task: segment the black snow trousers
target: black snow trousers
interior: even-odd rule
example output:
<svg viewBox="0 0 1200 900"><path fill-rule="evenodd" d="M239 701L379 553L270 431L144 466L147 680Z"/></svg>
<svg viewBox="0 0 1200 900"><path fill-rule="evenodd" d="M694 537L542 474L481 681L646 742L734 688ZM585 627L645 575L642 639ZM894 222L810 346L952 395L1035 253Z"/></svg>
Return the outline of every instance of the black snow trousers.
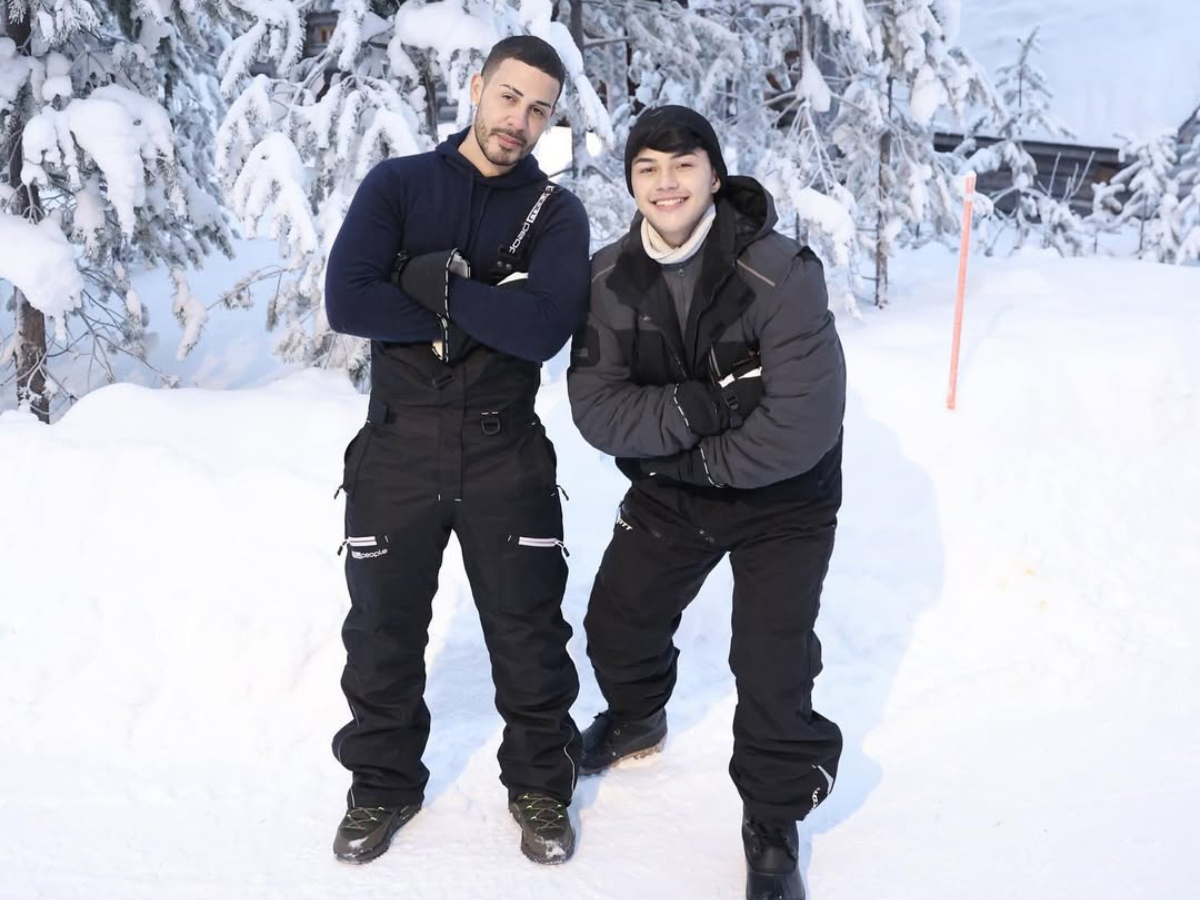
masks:
<svg viewBox="0 0 1200 900"><path fill-rule="evenodd" d="M397 806L422 801L429 773L422 760L430 728L430 713L425 701L425 650L443 553L452 532L457 536L490 659L496 707L506 724L498 756L502 780L511 797L531 789L571 802L581 742L569 710L578 693L577 673L565 647L572 632L560 611L567 575L553 448L529 403L485 410L392 408L373 398L368 421L346 449L343 486L347 494L345 568L352 606L342 629L347 658L341 684L353 717L332 740L335 757L353 773L348 806Z"/></svg>
<svg viewBox="0 0 1200 900"><path fill-rule="evenodd" d="M585 623L589 657L610 712L619 720L641 719L665 708L675 686L678 651L672 640L684 612L718 562L728 553L733 574L731 668L735 678L738 701L733 722L734 744L729 772L749 814L761 820L782 822L804 818L832 789L843 744L839 727L812 709L812 685L821 668L821 645L814 631L823 585L834 544L837 514L841 503L841 440L809 473L788 482L753 491L698 489L656 483L652 478L635 482L623 499L614 532L594 582Z"/></svg>

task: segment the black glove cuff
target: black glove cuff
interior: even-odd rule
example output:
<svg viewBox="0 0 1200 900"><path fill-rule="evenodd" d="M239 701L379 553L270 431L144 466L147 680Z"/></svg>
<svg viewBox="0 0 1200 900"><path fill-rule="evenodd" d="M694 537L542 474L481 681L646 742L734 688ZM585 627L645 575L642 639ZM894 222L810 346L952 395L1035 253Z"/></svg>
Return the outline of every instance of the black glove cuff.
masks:
<svg viewBox="0 0 1200 900"><path fill-rule="evenodd" d="M452 364L459 362L464 359L477 348L480 344L453 321L448 321L444 332L443 361Z"/></svg>
<svg viewBox="0 0 1200 900"><path fill-rule="evenodd" d="M675 389L674 398L676 405L690 430L697 435L704 437L717 434L724 430L726 426L723 422L722 410L718 405L719 401L708 386L699 381L691 381L678 384Z"/></svg>
<svg viewBox="0 0 1200 900"><path fill-rule="evenodd" d="M441 317L448 317L449 274L448 264L455 251L441 251L436 253L424 254L408 258L398 272L399 288L430 311Z"/></svg>

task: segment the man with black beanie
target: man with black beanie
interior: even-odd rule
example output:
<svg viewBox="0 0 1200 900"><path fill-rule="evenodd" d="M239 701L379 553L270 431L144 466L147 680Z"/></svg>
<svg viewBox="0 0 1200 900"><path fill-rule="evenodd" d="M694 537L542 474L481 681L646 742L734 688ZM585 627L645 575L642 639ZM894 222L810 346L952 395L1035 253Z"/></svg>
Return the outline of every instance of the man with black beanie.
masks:
<svg viewBox="0 0 1200 900"><path fill-rule="evenodd" d="M776 232L773 199L754 179L728 175L716 133L706 118L682 106L664 106L644 111L628 135L624 171L638 210L629 233L593 257L589 318L574 338L568 383L574 421L587 441L609 454L631 482L593 587L585 623L589 654L607 707L583 733L582 775L661 749L667 734L666 707L676 681L675 629L712 569L728 554L733 574L731 663L738 694L730 775L744 803L743 834L749 900L803 897L796 824L826 798L834 785L842 742L839 728L812 708L812 683L822 666L814 628L841 504L841 454L845 391L844 360L828 302L821 264L811 250Z"/></svg>

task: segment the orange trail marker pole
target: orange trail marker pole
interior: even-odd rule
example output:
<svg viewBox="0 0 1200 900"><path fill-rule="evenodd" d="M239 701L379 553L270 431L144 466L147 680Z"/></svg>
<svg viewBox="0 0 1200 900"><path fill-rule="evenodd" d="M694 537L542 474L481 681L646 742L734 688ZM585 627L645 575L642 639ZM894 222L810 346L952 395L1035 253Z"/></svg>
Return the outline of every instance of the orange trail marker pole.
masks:
<svg viewBox="0 0 1200 900"><path fill-rule="evenodd" d="M956 407L957 379L967 266L971 229L976 173L970 172L966 174L964 209L961 235L952 346L947 408L953 411Z"/></svg>

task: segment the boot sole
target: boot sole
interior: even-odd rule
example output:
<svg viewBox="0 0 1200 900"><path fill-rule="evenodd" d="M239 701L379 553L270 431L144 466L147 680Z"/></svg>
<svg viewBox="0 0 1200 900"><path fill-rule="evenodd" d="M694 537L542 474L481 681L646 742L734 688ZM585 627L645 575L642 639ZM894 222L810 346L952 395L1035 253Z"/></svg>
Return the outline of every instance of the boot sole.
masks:
<svg viewBox="0 0 1200 900"><path fill-rule="evenodd" d="M368 853L356 856L335 854L335 858L341 863L349 865L362 865L370 863L384 854L390 848L391 836L389 836L383 843Z"/></svg>
<svg viewBox="0 0 1200 900"><path fill-rule="evenodd" d="M573 842L571 848L560 857L539 856L527 845L524 830L521 826L520 820L515 810L510 806L510 814L517 824L521 834L520 848L524 856L531 861L539 865L553 866L567 863L573 856L576 848Z"/></svg>
<svg viewBox="0 0 1200 900"><path fill-rule="evenodd" d="M600 767L588 767L580 763L579 774L583 776L591 776L619 766L624 762L643 759L661 752L665 746L666 740L665 734L657 743L646 748L632 752L618 758L612 762Z"/></svg>
<svg viewBox="0 0 1200 900"><path fill-rule="evenodd" d="M796 872L785 874L769 874L747 870L746 900L806 900L806 892L802 880Z"/></svg>

